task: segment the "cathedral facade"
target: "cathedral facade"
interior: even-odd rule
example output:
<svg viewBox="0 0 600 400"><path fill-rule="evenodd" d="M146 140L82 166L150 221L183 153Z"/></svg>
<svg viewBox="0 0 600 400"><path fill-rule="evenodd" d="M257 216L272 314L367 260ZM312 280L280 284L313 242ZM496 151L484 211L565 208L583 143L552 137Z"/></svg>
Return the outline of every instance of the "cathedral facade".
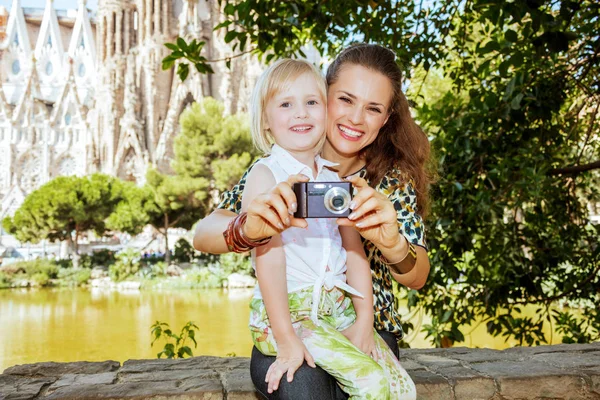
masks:
<svg viewBox="0 0 600 400"><path fill-rule="evenodd" d="M102 172L142 184L149 164L169 172L173 139L179 129L178 118L187 105L208 96L224 101L227 112L246 111L252 87L263 67L248 54L231 58L229 69L224 61L234 55L224 41L224 33L212 31L223 17L216 0L99 0L97 11L92 12L86 8L85 0L79 0L77 10L59 11L54 9L52 0L47 0L44 9L21 8L20 0L13 0L0 49L0 217L14 213L28 193L57 176ZM170 53L163 43L175 41L179 35L189 41L195 38L207 42L202 53L208 60L222 60L213 62L214 74L200 75L192 67L186 82L181 82L174 69L165 71L161 70L161 60Z"/></svg>

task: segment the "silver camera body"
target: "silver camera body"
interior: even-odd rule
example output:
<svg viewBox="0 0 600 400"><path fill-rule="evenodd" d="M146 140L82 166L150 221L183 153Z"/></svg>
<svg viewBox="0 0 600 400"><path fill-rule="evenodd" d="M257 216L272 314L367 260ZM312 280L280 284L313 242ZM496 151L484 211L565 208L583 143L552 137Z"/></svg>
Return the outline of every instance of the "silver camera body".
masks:
<svg viewBox="0 0 600 400"><path fill-rule="evenodd" d="M349 206L352 199L353 188L351 182L303 182L299 183L295 183L293 188L296 195L298 208L294 215L297 218L332 218L347 217L351 212Z"/></svg>

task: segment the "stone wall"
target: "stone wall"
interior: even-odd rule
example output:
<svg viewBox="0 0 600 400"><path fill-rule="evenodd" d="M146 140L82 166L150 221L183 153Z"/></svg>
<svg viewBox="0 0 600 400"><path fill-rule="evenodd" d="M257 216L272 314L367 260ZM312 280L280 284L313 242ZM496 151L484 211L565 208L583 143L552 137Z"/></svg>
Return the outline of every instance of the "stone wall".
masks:
<svg viewBox="0 0 600 400"><path fill-rule="evenodd" d="M494 399L600 399L600 343L583 345L563 345L516 348L505 350L455 348L451 349L411 349L402 351L401 361L416 383L419 399ZM42 363L17 366L6 369L0 377L0 400L51 399L212 399L241 400L258 398L249 379L249 360L245 358L223 358L203 356L182 360L130 360L121 365L116 361L60 363Z"/></svg>

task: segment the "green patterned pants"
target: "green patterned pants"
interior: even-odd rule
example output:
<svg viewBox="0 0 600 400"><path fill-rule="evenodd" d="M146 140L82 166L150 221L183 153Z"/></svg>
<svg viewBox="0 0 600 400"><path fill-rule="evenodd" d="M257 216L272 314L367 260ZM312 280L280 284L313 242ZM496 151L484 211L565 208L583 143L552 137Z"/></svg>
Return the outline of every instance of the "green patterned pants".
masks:
<svg viewBox="0 0 600 400"><path fill-rule="evenodd" d="M356 347L340 332L354 324L356 317L351 298L335 287L331 292L323 289L319 306L319 324L310 319L312 289L289 293L289 304L292 323L296 333L303 342L317 364L336 379L343 390L350 395L350 399L416 399L416 389L412 380L382 338L374 331L376 348L380 355L379 360L375 361ZM263 301L254 297L251 302L250 327L252 338L257 349L266 356L275 356L278 350L270 326Z"/></svg>

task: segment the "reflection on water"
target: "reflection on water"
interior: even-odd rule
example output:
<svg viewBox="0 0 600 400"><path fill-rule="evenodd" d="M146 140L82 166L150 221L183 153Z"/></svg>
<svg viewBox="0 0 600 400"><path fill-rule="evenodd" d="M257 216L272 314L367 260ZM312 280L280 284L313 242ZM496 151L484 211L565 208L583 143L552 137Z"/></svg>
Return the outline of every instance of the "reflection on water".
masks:
<svg viewBox="0 0 600 400"><path fill-rule="evenodd" d="M45 361L75 361L79 360L98 361L111 359L122 362L128 359L155 358L163 345L158 342L151 348L150 326L157 320L168 322L176 333L190 319L201 328L197 334L198 348L192 348L194 355L213 355L224 356L231 353L241 356L250 356L251 340L247 328L249 310L248 305L252 290L194 290L162 292L124 292L78 289L50 289L46 290L0 290L0 371L12 365Z"/></svg>
<svg viewBox="0 0 600 400"><path fill-rule="evenodd" d="M122 292L100 290L70 289L18 290L0 290L0 371L12 365L45 361L95 361L114 360L122 362L128 359L155 358L157 353L162 350L162 341L151 348L150 326L157 320L169 323L176 333L188 321L193 320L201 329L197 333L198 348L192 348L195 355L207 355L224 356L233 353L239 356L249 356L252 344L247 327L249 311L248 304L253 290L198 290ZM515 341L505 342L503 337L492 337L487 334L485 324L481 324L474 329L463 329L467 341L456 346L483 347L501 349L517 345ZM411 347L432 347L422 332L408 337ZM430 321L415 316L411 319L416 328ZM546 325L547 340L551 338L550 327ZM554 335L551 342L556 343L560 341L559 335ZM534 311L525 309L526 315L533 315ZM402 308L402 315L408 315L408 310Z"/></svg>

